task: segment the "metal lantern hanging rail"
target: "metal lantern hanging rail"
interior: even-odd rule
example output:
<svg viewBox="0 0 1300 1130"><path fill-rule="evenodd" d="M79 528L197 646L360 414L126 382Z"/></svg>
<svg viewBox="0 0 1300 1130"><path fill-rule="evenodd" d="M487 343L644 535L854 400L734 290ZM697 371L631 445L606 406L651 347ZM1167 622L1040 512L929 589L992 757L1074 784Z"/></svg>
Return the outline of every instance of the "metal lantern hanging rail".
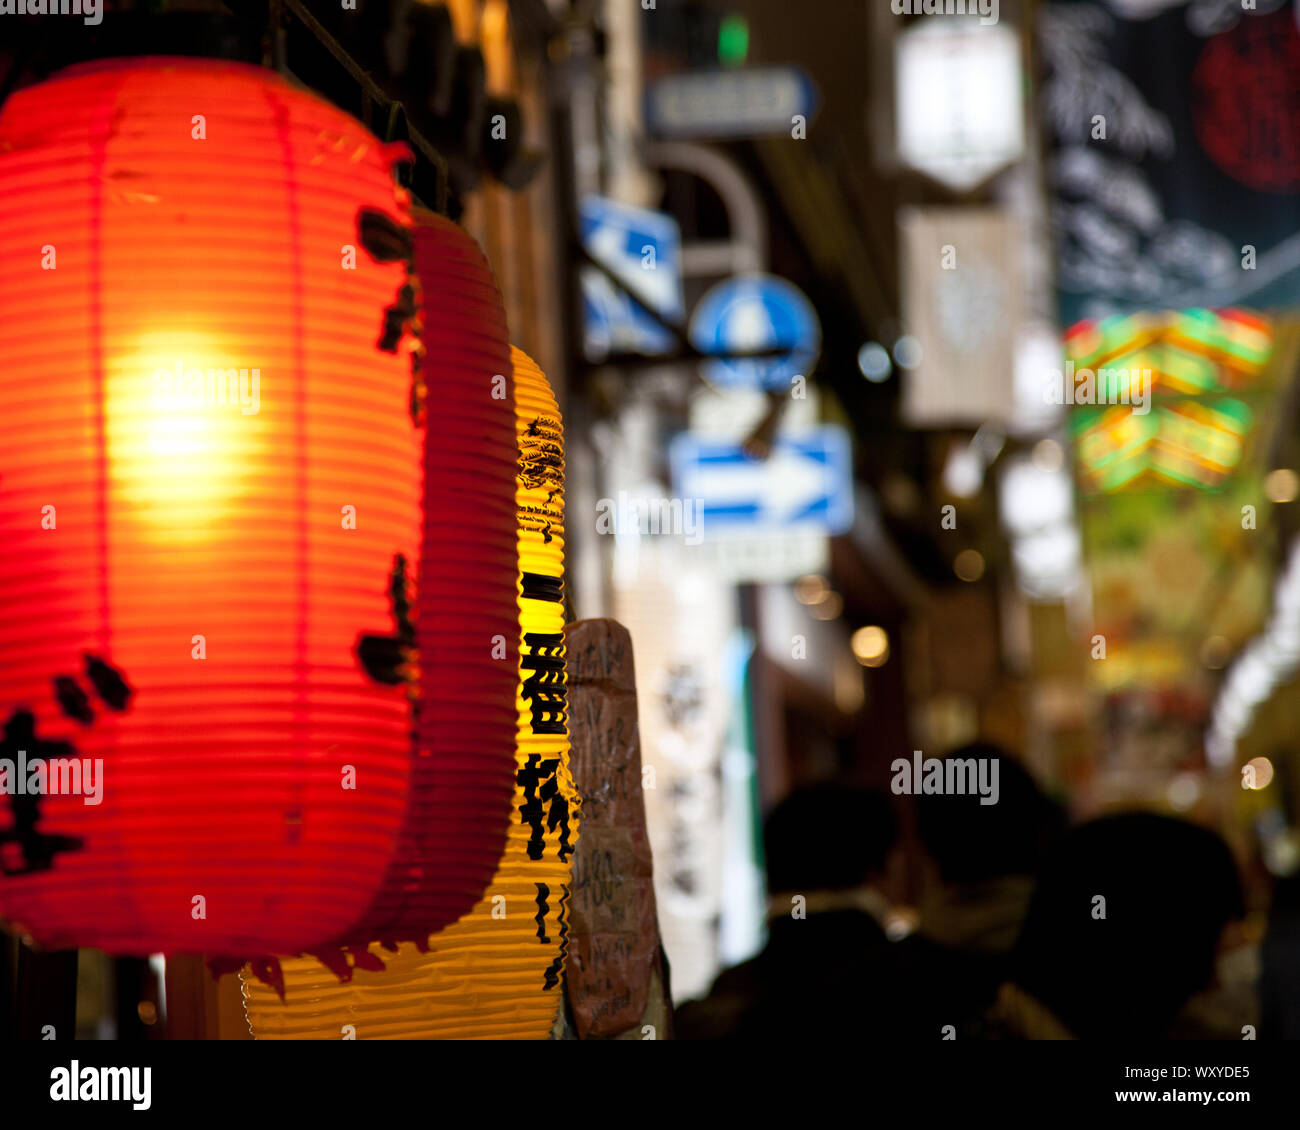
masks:
<svg viewBox="0 0 1300 1130"><path fill-rule="evenodd" d="M475 420L484 440L475 469L479 507L447 505L441 481L421 482L421 346L408 197L392 180L393 151L342 112L270 72L238 64L146 57L77 67L11 96L0 110L0 405L0 722L0 913L44 945L118 952L291 953L425 937L473 905L502 851L513 775L512 676L478 681L479 697L454 703L421 676L482 668L492 632L514 634L513 417L509 401L491 401L477 377L434 387L434 415ZM469 290L458 324L430 326L442 354L476 358L480 369L505 356L504 316L489 277L457 254ZM449 817L461 805L487 819L473 837ZM475 607L466 585L476 572L487 596ZM419 687L431 701L415 718ZM422 527L422 492L434 527Z"/></svg>

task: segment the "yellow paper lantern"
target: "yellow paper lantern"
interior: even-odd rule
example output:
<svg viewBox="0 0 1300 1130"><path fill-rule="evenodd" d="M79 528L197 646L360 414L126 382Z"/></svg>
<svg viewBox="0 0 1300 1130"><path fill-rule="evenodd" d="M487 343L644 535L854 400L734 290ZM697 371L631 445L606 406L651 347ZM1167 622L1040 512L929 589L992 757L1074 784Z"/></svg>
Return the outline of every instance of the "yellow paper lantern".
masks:
<svg viewBox="0 0 1300 1130"><path fill-rule="evenodd" d="M571 863L578 832L579 797L570 772L563 628L563 442L561 417L545 376L526 354L512 347L519 468L517 482L520 634L517 767L514 813L499 867L484 896L470 913L429 939L427 953L405 943L392 954L373 944L343 983L311 957L282 960L286 998L245 974L242 986L250 1028L258 1039L547 1038L561 1003L561 978L566 954Z"/></svg>

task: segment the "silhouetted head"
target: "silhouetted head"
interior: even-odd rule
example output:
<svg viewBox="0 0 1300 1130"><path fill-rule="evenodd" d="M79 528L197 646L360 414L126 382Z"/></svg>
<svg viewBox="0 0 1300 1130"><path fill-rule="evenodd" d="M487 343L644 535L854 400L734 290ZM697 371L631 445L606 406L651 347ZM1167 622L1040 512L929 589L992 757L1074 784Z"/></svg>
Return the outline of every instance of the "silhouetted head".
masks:
<svg viewBox="0 0 1300 1130"><path fill-rule="evenodd" d="M1266 930L1260 946L1261 972L1259 986L1261 1009L1259 1038L1271 1040L1300 1040L1300 874L1293 874L1276 880Z"/></svg>
<svg viewBox="0 0 1300 1130"><path fill-rule="evenodd" d="M872 875L884 871L886 858L896 839L896 825L889 799L880 793L832 783L804 787L790 794L774 808L765 821L763 833L769 891L773 893L796 891L851 889L862 884Z"/></svg>
<svg viewBox="0 0 1300 1130"><path fill-rule="evenodd" d="M1012 960L1013 978L1049 1008L1079 1038L1159 1037L1188 999L1210 982L1223 926L1243 913L1241 882L1230 850L1217 834L1180 820L1146 813L1130 813L1093 820L1067 834L1042 871Z"/></svg>
<svg viewBox="0 0 1300 1130"><path fill-rule="evenodd" d="M948 754L945 760L997 760L999 788L997 804L984 805L979 795L919 794L916 798L919 837L938 865L943 882L958 884L1011 875L1031 875L1036 873L1048 851L1063 834L1067 822L1063 810L1041 793L1031 775L1016 760L994 745L974 742Z"/></svg>

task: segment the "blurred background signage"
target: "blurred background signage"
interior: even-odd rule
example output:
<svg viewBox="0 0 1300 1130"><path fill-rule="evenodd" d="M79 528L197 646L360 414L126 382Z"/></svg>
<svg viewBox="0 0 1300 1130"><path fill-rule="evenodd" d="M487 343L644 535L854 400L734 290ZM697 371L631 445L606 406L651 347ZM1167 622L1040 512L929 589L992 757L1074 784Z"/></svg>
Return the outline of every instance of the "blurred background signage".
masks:
<svg viewBox="0 0 1300 1130"><path fill-rule="evenodd" d="M603 197L587 195L579 205L580 236L587 254L606 267L614 279L589 265L580 272L584 319L584 344L588 357L595 360L614 352L631 352L651 355L671 352L675 345L673 334L625 292L630 291L670 323L680 322L684 316L680 230L675 218L665 213L626 205Z"/></svg>
<svg viewBox="0 0 1300 1130"><path fill-rule="evenodd" d="M940 19L922 21L898 35L896 42L896 124L899 160L955 191L970 190L1022 156L1025 143L1020 45L1016 31L1003 25L983 26L974 20Z"/></svg>
<svg viewBox="0 0 1300 1130"><path fill-rule="evenodd" d="M827 425L799 437L778 436L768 459L755 459L740 444L700 439L686 432L674 439L670 452L676 494L683 498L702 499L704 537L717 527L741 527L756 533L803 527L827 534L841 534L852 525L852 475L850 439L844 429Z"/></svg>
<svg viewBox="0 0 1300 1130"><path fill-rule="evenodd" d="M648 132L666 139L735 139L784 134L790 136L797 117L802 117L805 125L813 119L818 105L818 92L807 74L795 66L768 66L696 71L666 76L649 85L645 99Z"/></svg>
<svg viewBox="0 0 1300 1130"><path fill-rule="evenodd" d="M690 342L701 352L716 354L780 348L785 355L766 359L729 359L706 362L702 369L707 380L724 387L758 387L789 392L793 376L810 374L820 349L821 329L815 310L801 291L791 283L767 274L737 277L718 284L704 295L695 309L690 322Z"/></svg>
<svg viewBox="0 0 1300 1130"><path fill-rule="evenodd" d="M1115 3L1103 17L1094 4L1060 2L1044 5L1037 33L1045 72L1039 99L1044 129L1053 144L1047 167L1057 241L1057 276L1063 323L1138 309L1292 305L1300 300L1300 145L1295 125L1300 85L1300 37L1293 12L1275 0L1260 0L1256 5Z"/></svg>
<svg viewBox="0 0 1300 1130"><path fill-rule="evenodd" d="M1014 354L1022 307L1019 263L1020 231L1013 219L994 207L951 207L902 210L899 221L904 322L915 344L911 366L903 381L903 413L911 424L922 427L949 426L1004 419L1014 410L1014 369L1006 360Z"/></svg>

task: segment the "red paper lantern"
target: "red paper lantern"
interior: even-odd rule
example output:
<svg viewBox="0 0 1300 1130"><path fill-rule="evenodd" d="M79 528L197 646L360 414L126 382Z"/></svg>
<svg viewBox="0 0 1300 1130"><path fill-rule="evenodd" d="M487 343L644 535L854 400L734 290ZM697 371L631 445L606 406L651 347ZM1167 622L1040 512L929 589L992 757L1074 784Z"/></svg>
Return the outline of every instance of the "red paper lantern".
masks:
<svg viewBox="0 0 1300 1130"><path fill-rule="evenodd" d="M97 803L88 795L0 796L0 912L48 946L93 946L115 952L289 953L435 930L499 856L512 784L514 668L507 659L496 713L468 696L440 732L438 693L415 741L415 644L427 650L431 677L490 652L487 624L500 613L508 641L514 624L513 441L509 398L491 425L480 388L464 377L473 404L447 417L480 419L486 443L500 429L507 457L477 463L480 514L453 510L432 481L428 545L465 564L440 598L430 590L448 570L421 577L422 429L415 425L412 353L418 349L409 210L391 175L391 151L338 109L258 68L196 60L140 59L76 68L11 96L0 113L0 545L0 789L14 786L19 757L91 768ZM467 735L477 709L508 720L483 730L483 765L500 765L500 824L467 843L421 830L456 807L457 789L472 812L492 810L495 791L471 763ZM505 347L498 300L468 285L457 348L483 361ZM433 326L431 415L462 374L451 330ZM503 596L470 591L466 568L490 588L504 569ZM424 897L444 863L451 874L443 901ZM427 620L416 633L411 610L417 576Z"/></svg>
<svg viewBox="0 0 1300 1130"><path fill-rule="evenodd" d="M395 954L353 950L356 973L333 966L334 977L311 958L289 959L273 978L254 968L255 977L244 976L243 992L250 1029L258 1039L546 1039L554 1030L568 948L572 868L582 802L570 770L568 683L564 628L564 445L562 420L546 377L526 353L511 349L517 448L518 592L517 773L511 824L494 876L474 908L423 944L399 946Z"/></svg>
<svg viewBox="0 0 1300 1130"><path fill-rule="evenodd" d="M408 791L410 808L395 867L366 917L371 941L417 940L418 945L472 909L492 877L505 840L515 782L515 695L518 658L515 480L516 451L511 354L504 306L490 268L478 245L457 224L419 210L414 227L414 260L422 295L419 399L424 406L424 536L417 622L419 685L418 750Z"/></svg>

